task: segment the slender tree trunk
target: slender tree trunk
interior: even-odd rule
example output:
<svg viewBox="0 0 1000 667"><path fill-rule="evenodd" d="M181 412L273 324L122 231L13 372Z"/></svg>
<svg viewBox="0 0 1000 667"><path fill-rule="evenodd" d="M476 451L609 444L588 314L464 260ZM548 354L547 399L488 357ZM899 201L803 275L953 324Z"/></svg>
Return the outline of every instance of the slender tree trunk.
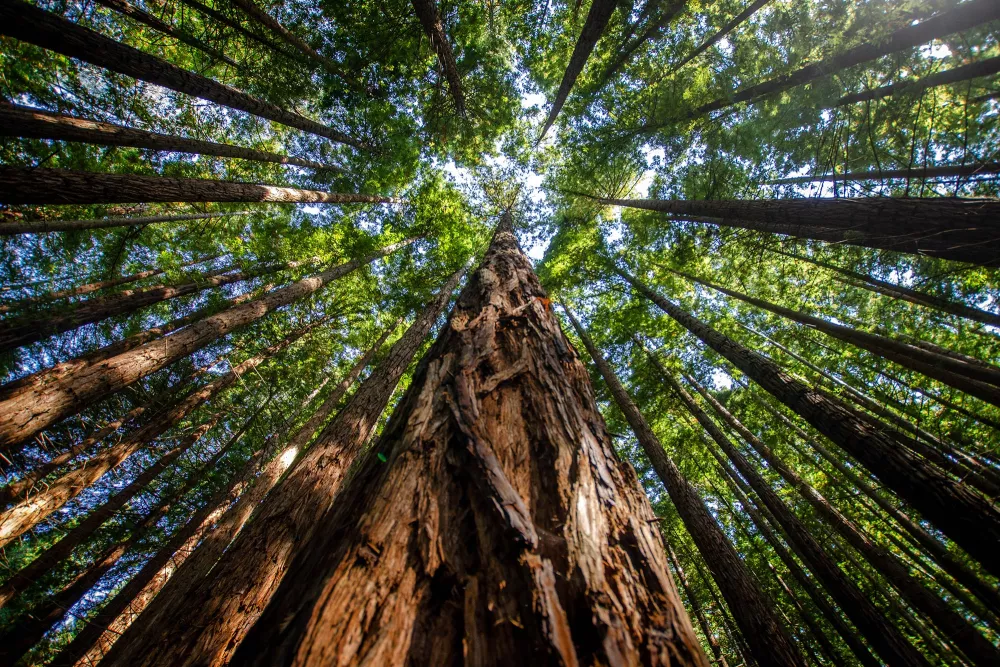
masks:
<svg viewBox="0 0 1000 667"><path fill-rule="evenodd" d="M11 136L81 142L101 145L134 147L154 150L236 158L305 167L315 169L330 169L342 171L340 167L255 149L135 129L110 123L48 112L28 107L0 105L0 136Z"/></svg>
<svg viewBox="0 0 1000 667"><path fill-rule="evenodd" d="M910 451L868 419L829 395L794 379L772 361L742 346L671 303L626 273L616 268L618 274L685 328L729 361L874 473L879 480L919 511L995 576L1000 576L1000 513L990 503L963 484L954 480Z"/></svg>
<svg viewBox="0 0 1000 667"><path fill-rule="evenodd" d="M879 371L879 374L907 390L923 396L937 403L947 409L952 410L992 428L1000 431L1000 422L973 411L955 402L945 398L926 389L913 385L904 381L900 378L883 369ZM977 457L990 456L981 451L976 453Z"/></svg>
<svg viewBox="0 0 1000 667"><path fill-rule="evenodd" d="M1000 228L995 222L1000 216L1000 203L990 199L872 197L868 198L812 198L761 200L666 200L646 199L630 200L595 198L605 204L683 215L701 216L700 221L723 226L732 226L828 241L845 241L851 244L915 254L923 254L984 265L995 265L999 261L992 248L1000 243Z"/></svg>
<svg viewBox="0 0 1000 667"><path fill-rule="evenodd" d="M684 66L720 41L764 6L770 2L770 0L754 0L746 9L731 20L695 49L678 64L672 70L677 73Z"/></svg>
<svg viewBox="0 0 1000 667"><path fill-rule="evenodd" d="M287 51L279 44L264 36L247 29L237 21L214 9L196 0L179 0L184 4L230 28L250 39L266 47L271 51L277 53L294 62L299 62L297 55Z"/></svg>
<svg viewBox="0 0 1000 667"><path fill-rule="evenodd" d="M10 449L32 437L48 426L115 392L222 337L232 331L255 321L272 311L316 292L330 282L414 242L417 238L410 238L387 246L368 255L348 262L203 319L181 330L156 340L152 340L113 357L106 357L98 364L85 364L78 368L63 368L55 378L43 372L0 391L0 449Z"/></svg>
<svg viewBox="0 0 1000 667"><path fill-rule="evenodd" d="M461 117L466 117L465 99L454 53L449 42L437 10L436 0L411 0L412 5L423 29L429 39L444 72L451 94L456 106L456 113Z"/></svg>
<svg viewBox="0 0 1000 667"><path fill-rule="evenodd" d="M976 78L993 75L1000 71L1000 56L997 56L935 73L916 80L905 80L877 88L843 96L835 103L835 107L846 106L854 103L881 99L902 93L911 94L939 86L968 81ZM984 173L973 168L972 174ZM993 173L996 173L997 165L992 165ZM968 175L946 173L945 176L962 175ZM985 173L991 173L987 169Z"/></svg>
<svg viewBox="0 0 1000 667"><path fill-rule="evenodd" d="M157 176L98 173L59 169L10 167L2 166L0 170L0 202L7 204L99 204L141 202L253 202L341 204L346 203L404 203L396 198L364 194L326 192L263 184L252 184L209 179L180 178Z"/></svg>
<svg viewBox="0 0 1000 667"><path fill-rule="evenodd" d="M711 649L716 663L721 667L728 667L728 663L725 658L718 640L713 632L702 607L669 541L665 543L668 557L673 570L682 587L689 602L689 606L694 614Z"/></svg>
<svg viewBox="0 0 1000 667"><path fill-rule="evenodd" d="M451 276L436 296L371 375L361 385L347 406L327 426L258 510L254 520L245 527L212 570L211 576L184 598L178 610L160 609L157 617L163 622L144 623L142 635L137 629L125 634L105 660L109 666L170 665L181 663L222 666L227 663L247 631L257 619L288 570L295 553L322 524L320 519L331 505L342 480L375 427L403 373L451 297L464 272L464 268Z"/></svg>
<svg viewBox="0 0 1000 667"><path fill-rule="evenodd" d="M788 466L759 438L750 431L700 384L691 376L684 377L712 407L720 418L742 437L789 485L793 487L820 516L894 586L907 603L938 627L964 654L978 664L1000 664L1000 651L962 617L948 606L941 598L924 587L922 583L911 575L908 568L889 551L871 540L855 525L814 488Z"/></svg>
<svg viewBox="0 0 1000 667"><path fill-rule="evenodd" d="M756 662L771 665L806 665L778 617L774 614L775 604L761 588L708 510L699 494L667 455L658 439L608 363L570 310L564 306L565 312L605 381L612 395L661 481L710 570Z"/></svg>
<svg viewBox="0 0 1000 667"><path fill-rule="evenodd" d="M206 100L361 149L367 148L364 144L340 131L250 96L240 91L166 62L20 0L3 0L0 4L0 33L73 58L178 92Z"/></svg>
<svg viewBox="0 0 1000 667"><path fill-rule="evenodd" d="M467 285L439 338L420 364L392 419L338 496L338 501L303 547L269 606L233 657L232 665L306 664L318 659L329 663L413 664L591 664L708 665L670 576L655 517L631 467L616 458L584 367L566 340L527 258L518 246L509 215L503 216L481 266ZM351 609L367 608L377 613L364 619Z"/></svg>
<svg viewBox="0 0 1000 667"><path fill-rule="evenodd" d="M132 226L140 226L157 223L207 219L234 216L247 215L250 211L234 211L199 214L163 215L121 218L109 218L82 220L40 220L24 222L6 222L0 223L0 237L14 235L97 229Z"/></svg>
<svg viewBox="0 0 1000 667"><path fill-rule="evenodd" d="M577 79L582 72L590 55L604 32L617 4L614 0L592 0L587 18L576 44L549 113L536 143L540 143L556 119L567 99Z"/></svg>
<svg viewBox="0 0 1000 667"><path fill-rule="evenodd" d="M896 179L915 180L922 180L955 177L967 177L1000 173L1000 163L990 163L978 165L964 165L921 167L906 169L887 169L875 171L793 177L767 181L771 185L802 184L814 182L835 182L880 181ZM1000 56L996 60L1000 63Z"/></svg>

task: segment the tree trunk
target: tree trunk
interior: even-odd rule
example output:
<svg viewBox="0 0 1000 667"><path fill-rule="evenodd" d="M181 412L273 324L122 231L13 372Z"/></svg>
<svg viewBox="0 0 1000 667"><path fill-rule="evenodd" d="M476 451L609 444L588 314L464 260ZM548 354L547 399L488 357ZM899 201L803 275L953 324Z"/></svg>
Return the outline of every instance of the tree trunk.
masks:
<svg viewBox="0 0 1000 667"><path fill-rule="evenodd" d="M249 30L237 21L214 9L196 0L179 0L185 5L207 16L232 29L246 37L266 47L270 50L298 64L299 60L296 54L287 51L279 44L262 35Z"/></svg>
<svg viewBox="0 0 1000 667"><path fill-rule="evenodd" d="M181 663L220 666L226 664L242 638L261 613L288 570L295 553L321 525L320 519L330 506L347 471L373 431L403 373L451 297L464 272L464 268L452 275L421 315L392 348L377 369L362 384L346 407L326 426L312 446L261 505L253 521L244 528L212 570L211 576L171 609L159 609L159 622L142 624L143 633L137 629L125 634L105 660L109 666L170 665Z"/></svg>
<svg viewBox="0 0 1000 667"><path fill-rule="evenodd" d="M684 524L709 568L756 662L771 665L806 665L778 617L774 614L775 606L759 585L704 504L700 495L667 455L660 442L608 363L570 310L564 306L564 310L606 383L614 399L668 493Z"/></svg>
<svg viewBox="0 0 1000 667"><path fill-rule="evenodd" d="M1000 576L1000 513L985 499L917 456L868 419L821 390L815 389L791 377L772 361L744 347L677 307L623 271L616 268L618 274L685 328L729 361L874 473L880 481L919 511L995 576Z"/></svg>
<svg viewBox="0 0 1000 667"><path fill-rule="evenodd" d="M968 657L978 664L1000 664L1000 651L963 618L910 574L909 569L888 550L872 541L813 487L776 456L770 448L747 428L692 377L684 376L688 383L695 388L729 427L736 431L789 485L793 487L820 516L894 586L907 603L933 623Z"/></svg>
<svg viewBox="0 0 1000 667"><path fill-rule="evenodd" d="M183 69L102 35L51 13L35 7L22 0L4 0L0 5L0 33L73 58L178 92L206 100L361 149L367 148L363 143L337 130L246 94L236 89Z"/></svg>
<svg viewBox="0 0 1000 667"><path fill-rule="evenodd" d="M465 99L454 53L449 42L437 10L436 0L411 0L415 13L437 56L445 75L451 95L456 105L456 113L461 117L466 117Z"/></svg>
<svg viewBox="0 0 1000 667"><path fill-rule="evenodd" d="M226 157L298 166L316 169L330 169L342 171L341 167L249 148L141 130L110 123L48 112L28 107L13 105L9 107L0 105L0 136L6 136L71 141L110 146L124 146L164 151Z"/></svg>
<svg viewBox="0 0 1000 667"><path fill-rule="evenodd" d="M540 143L543 138L556 119L568 97L577 79L582 72L590 55L607 26L617 4L614 0L592 0L587 18L576 44L545 123L536 143Z"/></svg>
<svg viewBox="0 0 1000 667"><path fill-rule="evenodd" d="M714 661L721 667L728 667L728 663L725 658L718 640L712 630L701 605L669 541L666 544L668 558L678 580L679 580L689 602L689 607L693 611L701 629L713 653Z"/></svg>
<svg viewBox="0 0 1000 667"><path fill-rule="evenodd" d="M634 54L648 42L655 42L661 39L667 26L686 6L686 0L674 0L668 4L665 3L658 16L654 19L650 18L645 29L639 35L632 39L624 41L618 49L615 57L603 71L595 85L591 86L591 91L595 94L605 87L631 59ZM655 2L651 2L647 4L661 4Z"/></svg>
<svg viewBox="0 0 1000 667"><path fill-rule="evenodd" d="M975 78L993 75L1000 71L1000 55L932 74L918 80L905 80L877 88L843 96L833 106L838 107L860 102L881 99L901 93L906 94L911 94L939 86L968 81ZM967 175L946 173L945 176L960 175ZM983 172L973 169L973 174ZM994 174L997 167L993 165Z"/></svg>
<svg viewBox="0 0 1000 667"><path fill-rule="evenodd" d="M233 657L232 665L308 664L312 662L382 664L587 664L708 665L670 576L655 517L631 467L616 458L585 369L563 334L505 213L482 264L465 289L435 344L421 362L407 391L381 437L369 451L291 567L273 600Z"/></svg>
<svg viewBox="0 0 1000 667"><path fill-rule="evenodd" d="M97 364L85 364L77 368L62 368L55 378L44 372L33 375L24 382L13 383L0 392L0 449L11 449L54 423L83 409L92 403L110 395L239 328L256 321L268 313L316 292L330 282L414 242L417 238L410 238L387 246L368 255L351 261L205 318L181 330L157 340L152 340L113 357L106 357Z"/></svg>
<svg viewBox="0 0 1000 667"><path fill-rule="evenodd" d="M12 167L2 166L0 170L0 201L6 204L38 204L42 205L174 202L254 202L342 204L347 203L405 203L398 199L374 195L317 191L262 184L252 184L210 179L180 178L157 176L96 173L61 169Z"/></svg>
<svg viewBox="0 0 1000 667"><path fill-rule="evenodd" d="M747 8L700 45L673 68L673 72L677 72L692 60L706 51L725 37L764 6L770 2L770 0L754 0Z"/></svg>
<svg viewBox="0 0 1000 667"><path fill-rule="evenodd" d="M723 226L731 226L827 241L845 241L851 244L915 254L921 254L984 265L995 265L1000 261L992 248L1000 243L1000 227L995 223L1000 215L1000 202L988 199L871 197L867 198L809 198L766 200L662 200L650 199L628 200L597 198L600 203L684 215L702 216L700 221Z"/></svg>
<svg viewBox="0 0 1000 667"><path fill-rule="evenodd" d="M139 226L156 223L207 219L232 216L247 215L250 211L234 211L197 214L171 215L161 215L125 218L111 218L80 220L41 220L22 222L0 222L0 237L21 234L85 230L132 226Z"/></svg>
<svg viewBox="0 0 1000 667"><path fill-rule="evenodd" d="M805 176L786 178L768 181L770 185L803 184L817 182L881 181L894 179L921 180L955 177L967 177L1000 173L1000 163L988 163L977 165L965 165L918 167L907 169L884 169L877 171Z"/></svg>

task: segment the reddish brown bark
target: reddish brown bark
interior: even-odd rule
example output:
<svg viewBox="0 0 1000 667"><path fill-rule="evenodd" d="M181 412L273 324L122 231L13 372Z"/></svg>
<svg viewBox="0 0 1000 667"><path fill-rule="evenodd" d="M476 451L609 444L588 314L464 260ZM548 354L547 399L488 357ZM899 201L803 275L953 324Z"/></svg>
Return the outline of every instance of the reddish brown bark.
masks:
<svg viewBox="0 0 1000 667"><path fill-rule="evenodd" d="M200 583L174 612L160 610L161 622L142 625L144 632L129 631L115 646L105 660L108 666L171 665L182 663L221 666L227 663L248 629L252 626L286 573L293 557L312 533L320 528L320 519L331 504L346 473L374 429L399 380L449 300L465 270L456 272L374 371L361 385L346 407L323 430L315 442L259 508L255 517L242 531L213 569L210 577Z"/></svg>
<svg viewBox="0 0 1000 667"><path fill-rule="evenodd" d="M527 258L520 251L508 216L504 216L480 268L463 291L447 324L417 370L412 383L382 435L372 447L294 563L275 597L233 658L232 665L376 664L395 665L491 664L500 665L547 664L708 665L674 587L652 511L632 469L616 458L585 370L563 334Z"/></svg>
<svg viewBox="0 0 1000 667"><path fill-rule="evenodd" d="M436 0L411 0L415 13L437 56L449 86L449 90L456 106L456 114L462 117L466 117L465 99L454 53L449 42L437 10Z"/></svg>
<svg viewBox="0 0 1000 667"><path fill-rule="evenodd" d="M96 364L88 363L63 369L55 376L43 372L0 389L0 449L11 449L52 424L115 392L222 337L232 331L257 320L270 312L316 292L330 282L415 241L411 238L387 246L366 256L353 260L200 320L181 330L157 340L152 340L113 357L106 357Z"/></svg>
<svg viewBox="0 0 1000 667"><path fill-rule="evenodd" d="M197 74L190 72L31 5L21 0L5 0L0 6L0 33L73 58L185 94L197 97L362 149L365 145L340 131L281 108L276 105L254 98L240 91Z"/></svg>
<svg viewBox="0 0 1000 667"><path fill-rule="evenodd" d="M41 233L110 228L114 227L135 226L166 222L208 219L238 215L247 215L250 211L233 211L212 213L173 215L165 215L119 218L107 218L80 220L61 220L57 219L20 222L0 222L0 236L34 233Z"/></svg>

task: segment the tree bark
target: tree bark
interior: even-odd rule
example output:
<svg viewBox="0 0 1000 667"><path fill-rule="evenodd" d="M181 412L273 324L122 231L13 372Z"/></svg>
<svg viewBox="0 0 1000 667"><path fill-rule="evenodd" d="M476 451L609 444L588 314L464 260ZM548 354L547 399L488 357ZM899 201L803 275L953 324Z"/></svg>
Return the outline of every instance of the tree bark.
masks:
<svg viewBox="0 0 1000 667"><path fill-rule="evenodd" d="M0 170L0 202L7 204L37 204L41 205L176 202L255 202L340 204L347 203L404 203L396 198L374 195L317 191L262 184L252 184L218 180L139 175L109 174L59 169L10 167L2 166Z"/></svg>
<svg viewBox="0 0 1000 667"><path fill-rule="evenodd" d="M978 664L1000 664L1000 651L963 618L909 573L909 569L889 551L871 540L855 525L814 488L788 466L759 438L748 429L702 386L693 377L685 376L686 381L710 404L719 417L743 438L768 464L776 472L839 534L891 583L912 608L936 625L966 656Z"/></svg>
<svg viewBox="0 0 1000 667"><path fill-rule="evenodd" d="M999 56L934 73L920 79L912 80L904 80L877 88L843 96L835 103L835 107L844 106L859 102L883 99L900 93L910 94L936 87L970 80L975 78L993 75L1000 71L1000 56ZM966 175L946 173L947 176L956 175ZM973 174L982 172L974 170Z"/></svg>
<svg viewBox="0 0 1000 667"><path fill-rule="evenodd" d="M142 635L137 629L125 634L105 660L110 667L185 663L220 666L228 663L234 650L261 613L288 570L295 553L321 525L320 519L330 506L346 473L373 431L396 386L465 272L463 268L452 275L420 316L392 348L377 369L361 385L346 407L326 426L311 447L261 505L253 521L244 528L212 570L211 576L182 600L178 610L160 609L158 616L163 622L144 624Z"/></svg>
<svg viewBox="0 0 1000 667"><path fill-rule="evenodd" d="M672 69L675 73L691 61L706 51L725 37L764 6L770 2L770 0L755 0L742 12L725 25L695 49L676 66Z"/></svg>
<svg viewBox="0 0 1000 667"><path fill-rule="evenodd" d="M615 57L603 71L598 80L597 84L590 88L595 93L603 89L631 59L634 54L648 42L661 39L668 24L685 9L686 0L674 0L669 4L665 4L659 14L655 19L650 18L645 29L637 36L629 40L624 41L620 46ZM651 2L647 4L661 4L655 2Z"/></svg>
<svg viewBox="0 0 1000 667"><path fill-rule="evenodd" d="M632 469L616 457L584 368L563 334L505 213L486 254L380 438L369 451L295 561L271 603L233 657L232 665L308 664L313 662L383 664L589 664L708 665L671 579L655 517ZM368 609L365 619L351 609Z"/></svg>
<svg viewBox="0 0 1000 667"><path fill-rule="evenodd" d="M287 51L279 44L263 36L247 29L237 21L214 9L196 0L181 0L181 3L203 14L212 18L248 38L289 59L294 62L298 62L299 58L293 53Z"/></svg>
<svg viewBox="0 0 1000 667"><path fill-rule="evenodd" d="M0 105L0 136L7 136L71 141L102 145L135 147L160 151L188 153L235 158L305 167L313 169L330 169L342 171L340 167L255 149L141 130L110 123L48 112L33 108L15 105L8 106Z"/></svg>
<svg viewBox="0 0 1000 667"><path fill-rule="evenodd" d="M569 319L605 381L616 403L629 424L645 454L667 491L684 524L709 568L748 646L753 659L761 665L806 665L775 611L775 604L762 589L707 509L700 495L667 455L658 439L611 367L570 310L563 306Z"/></svg>
<svg viewBox="0 0 1000 667"><path fill-rule="evenodd" d="M454 53L449 42L437 10L436 0L411 0L415 13L437 56L445 75L451 95L456 105L456 113L463 119L466 115L465 99Z"/></svg>
<svg viewBox="0 0 1000 667"><path fill-rule="evenodd" d="M206 100L361 149L367 148L364 144L340 131L253 97L233 88L176 66L109 38L51 13L35 7L22 0L3 0L0 4L0 33L70 57L178 92Z"/></svg>
<svg viewBox="0 0 1000 667"><path fill-rule="evenodd" d="M567 99L577 79L582 72L590 55L607 26L617 4L614 0L592 0L588 15L580 35L577 41L553 103L536 143L540 143L556 119Z"/></svg>
<svg viewBox="0 0 1000 667"><path fill-rule="evenodd" d="M786 178L768 181L770 185L803 184L817 182L881 181L894 179L917 180L933 179L953 177L967 177L1000 173L1000 163L987 163L987 164L920 167L905 169L882 169L878 171L862 172L851 172L838 174L816 175Z"/></svg>
<svg viewBox="0 0 1000 667"><path fill-rule="evenodd" d="M910 451L871 421L831 396L794 379L772 361L742 346L671 303L623 271L614 268L619 275L681 325L734 365L864 465L884 484L919 511L945 534L981 563L986 570L995 576L1000 576L1000 513L986 500L963 484L954 480Z"/></svg>
<svg viewBox="0 0 1000 667"><path fill-rule="evenodd" d="M0 449L11 449L56 422L115 392L222 337L234 330L256 321L268 313L316 292L330 282L414 242L417 238L410 238L387 246L368 255L348 262L203 319L181 330L156 340L152 340L113 357L106 357L96 364L87 363L73 368L62 368L56 376L43 372L7 386L0 393Z"/></svg>
<svg viewBox="0 0 1000 667"><path fill-rule="evenodd" d="M1000 201L988 199L872 197L868 198L810 198L767 200L661 200L651 199L629 200L596 198L600 203L684 215L701 216L700 222L796 236L915 254L921 254L989 266L1000 262L992 248L1000 243L1000 227L996 222L1000 214Z"/></svg>
<svg viewBox="0 0 1000 667"><path fill-rule="evenodd" d="M8 222L0 223L0 236L7 236L21 234L45 233L63 231L72 231L146 225L157 223L207 219L243 215L247 215L250 211L235 211L233 212L224 212L197 214L143 216L143 217L92 219L86 220L41 220L22 222Z"/></svg>
<svg viewBox="0 0 1000 667"><path fill-rule="evenodd" d="M725 658L718 640L713 632L702 607L670 543L666 541L667 554L672 568L689 602L689 607L693 611L701 629L713 653L714 661L721 667L728 667L728 663Z"/></svg>

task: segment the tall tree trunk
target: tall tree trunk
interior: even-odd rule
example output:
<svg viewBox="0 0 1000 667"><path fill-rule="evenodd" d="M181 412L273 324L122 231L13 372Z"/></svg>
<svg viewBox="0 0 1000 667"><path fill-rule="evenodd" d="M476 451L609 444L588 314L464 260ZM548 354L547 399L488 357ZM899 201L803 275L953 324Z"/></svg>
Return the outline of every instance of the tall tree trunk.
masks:
<svg viewBox="0 0 1000 667"><path fill-rule="evenodd" d="M712 407L716 413L754 449L789 485L793 487L820 516L894 586L909 604L939 628L968 657L980 664L1000 664L1000 651L988 641L971 625L954 611L938 596L930 591L911 575L907 567L885 548L871 540L812 486L775 455L765 443L748 429L702 386L691 376L684 377Z"/></svg>
<svg viewBox="0 0 1000 667"><path fill-rule="evenodd" d="M367 148L364 144L340 131L248 95L236 89L178 67L158 58L123 44L51 13L35 7L22 0L3 0L0 4L0 33L73 58L178 92L206 100L361 149Z"/></svg>
<svg viewBox="0 0 1000 667"><path fill-rule="evenodd" d="M989 199L872 197L868 198L812 198L761 200L666 200L646 199L630 200L595 198L605 204L685 215L701 216L699 221L722 226L732 226L828 241L845 241L851 244L915 254L923 254L981 265L996 265L999 260L992 248L1000 243L1000 230L994 222L1000 215L1000 203Z"/></svg>
<svg viewBox="0 0 1000 667"><path fill-rule="evenodd" d="M725 37L764 6L770 2L770 0L754 0L749 6L696 48L677 65L673 68L673 72L677 72L688 63L706 51Z"/></svg>
<svg viewBox="0 0 1000 667"><path fill-rule="evenodd" d="M17 105L0 105L0 136L7 136L71 141L112 146L125 146L171 152L177 152L226 157L298 166L316 169L330 169L342 171L340 167L255 149L129 128L121 125L65 115Z"/></svg>
<svg viewBox="0 0 1000 667"><path fill-rule="evenodd" d="M774 614L775 604L761 588L711 514L698 493L667 455L660 442L608 363L570 310L564 306L566 314L605 381L615 401L667 491L684 524L709 568L737 623L755 661L761 664L778 665L806 665L778 617Z"/></svg>
<svg viewBox="0 0 1000 667"><path fill-rule="evenodd" d="M451 276L428 306L391 349L383 361L361 385L346 407L326 426L311 447L261 505L253 521L245 527L212 570L212 575L170 610L161 607L158 616L161 622L143 625L143 632L131 630L118 642L106 659L107 665L173 665L179 662L220 666L226 664L247 631L257 619L288 570L295 553L321 525L321 518L330 506L347 471L373 431L396 386L464 274L464 268Z"/></svg>
<svg viewBox="0 0 1000 667"><path fill-rule="evenodd" d="M790 544L823 584L826 589L883 660L892 665L930 666L923 657L880 612L825 551L808 529L759 475L749 462L681 385L653 354L648 355L659 369L663 378L679 397L687 409L723 451L776 519L790 539Z"/></svg>
<svg viewBox="0 0 1000 667"><path fill-rule="evenodd" d="M445 75L451 95L456 105L456 113L461 117L466 117L465 99L454 53L449 42L437 10L436 0L411 0L415 13L437 56Z"/></svg>
<svg viewBox="0 0 1000 667"><path fill-rule="evenodd" d="M249 30L237 21L219 11L196 0L179 0L184 4L230 28L250 39L260 44L294 62L299 62L297 55L286 50L278 43L265 36Z"/></svg>
<svg viewBox="0 0 1000 667"><path fill-rule="evenodd" d="M157 176L96 173L63 169L32 168L1 166L0 171L0 201L7 204L86 204L176 202L255 202L340 204L347 203L404 203L397 199L375 195L307 190L273 185L243 183L210 179L180 178Z"/></svg>
<svg viewBox="0 0 1000 667"><path fill-rule="evenodd" d="M993 75L1000 71L1000 55L935 73L916 80L905 80L877 88L843 96L835 103L835 107L844 106L859 102L881 99L902 93L911 94L939 86L968 81L976 78ZM945 176L960 175L967 175L946 173ZM973 174L984 172L973 169ZM997 167L993 165L994 174ZM990 173L987 168L986 173Z"/></svg>
<svg viewBox="0 0 1000 667"><path fill-rule="evenodd" d="M1000 576L1000 513L984 498L911 452L870 420L831 396L794 379L772 361L740 345L665 299L625 272L614 268L619 275L676 321L773 395L874 473L880 481L919 511L995 576Z"/></svg>
<svg viewBox="0 0 1000 667"><path fill-rule="evenodd" d="M768 181L770 185L803 184L817 182L835 182L876 181L896 179L919 180L955 177L966 177L1000 173L1000 163L989 163L977 165L963 165L919 167L904 169L881 169L877 171L838 173L823 175L815 175L786 178Z"/></svg>
<svg viewBox="0 0 1000 667"><path fill-rule="evenodd" d="M43 372L32 376L25 382L12 383L0 391L0 449L11 449L56 422L115 392L222 337L232 331L255 321L272 311L316 292L330 282L414 242L417 238L410 238L384 247L366 256L353 260L198 321L181 330L156 340L152 340L113 357L106 357L98 364L85 364L77 368L63 368L55 378Z"/></svg>
<svg viewBox="0 0 1000 667"><path fill-rule="evenodd" d="M106 218L82 220L41 220L22 222L0 222L0 237L21 234L98 229L131 226L140 226L157 223L207 219L233 216L248 215L250 211L224 212L174 215L161 215L123 218Z"/></svg>
<svg viewBox="0 0 1000 667"><path fill-rule="evenodd" d="M585 370L563 334L505 213L481 265L464 290L444 329L424 359L380 440L375 442L291 567L273 600L233 657L232 665L306 664L314 660L379 664L589 664L708 665L672 581L652 510L631 467L616 458ZM350 608L372 611L364 620ZM279 628L275 617L289 621Z"/></svg>
<svg viewBox="0 0 1000 667"><path fill-rule="evenodd" d="M582 72L590 55L604 32L617 4L614 0L592 0L589 12L566 69L551 108L536 143L540 143L556 119L567 99L577 79Z"/></svg>
<svg viewBox="0 0 1000 667"><path fill-rule="evenodd" d="M723 654L720 644L711 627L706 617L703 609L669 541L666 544L668 558L673 569L689 602L689 606L694 614L711 649L716 663L721 667L728 667L728 663Z"/></svg>

